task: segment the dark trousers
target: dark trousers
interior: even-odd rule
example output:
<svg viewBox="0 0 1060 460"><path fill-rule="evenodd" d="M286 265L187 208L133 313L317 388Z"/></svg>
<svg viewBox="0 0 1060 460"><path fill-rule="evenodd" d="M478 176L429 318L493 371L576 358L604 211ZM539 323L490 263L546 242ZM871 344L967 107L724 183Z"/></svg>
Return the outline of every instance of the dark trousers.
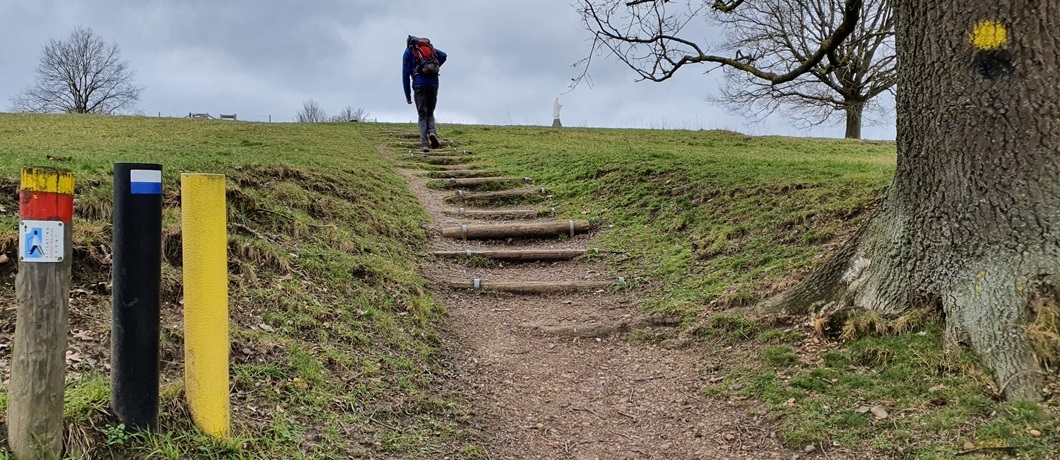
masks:
<svg viewBox="0 0 1060 460"><path fill-rule="evenodd" d="M437 104L438 86L418 86L413 88L414 92L414 99L418 114L418 119L421 142L422 147L429 147L428 135L433 134L437 135L434 113Z"/></svg>

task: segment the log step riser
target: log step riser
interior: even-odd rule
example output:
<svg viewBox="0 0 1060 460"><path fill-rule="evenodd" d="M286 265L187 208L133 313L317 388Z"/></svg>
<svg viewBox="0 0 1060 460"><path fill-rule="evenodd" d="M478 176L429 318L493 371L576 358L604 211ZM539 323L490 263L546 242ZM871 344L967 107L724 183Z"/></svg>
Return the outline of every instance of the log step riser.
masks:
<svg viewBox="0 0 1060 460"><path fill-rule="evenodd" d="M589 221L576 221L572 220L567 222L554 222L531 224L467 225L442 229L442 237L465 239L485 239L554 237L565 235L572 237L578 234L585 233L592 229Z"/></svg>
<svg viewBox="0 0 1060 460"><path fill-rule="evenodd" d="M432 179L470 178L475 177L487 178L488 177L502 177L499 173L491 171L467 169L458 170L440 171L428 173L428 177Z"/></svg>
<svg viewBox="0 0 1060 460"><path fill-rule="evenodd" d="M608 281L584 281L562 282L494 282L478 279L470 281L447 281L450 288L498 292L503 292L515 294L543 294L564 293L591 290L605 290L626 285L625 279L619 278L618 280Z"/></svg>
<svg viewBox="0 0 1060 460"><path fill-rule="evenodd" d="M592 254L599 254L598 250L595 249L591 250L538 250L506 251L502 250L494 251L437 251L432 254L438 257L457 258L462 258L481 257L493 260L516 262L555 261L563 261L572 260L579 257Z"/></svg>
<svg viewBox="0 0 1060 460"><path fill-rule="evenodd" d="M515 183L527 183L531 182L531 178L507 177L470 177L468 178L456 178L436 179L443 182L443 185L447 188L470 187L474 186L495 185L509 185Z"/></svg>
<svg viewBox="0 0 1060 460"><path fill-rule="evenodd" d="M544 196L548 194L547 190L543 188L542 189L522 190L509 190L489 192L466 192L460 189L455 196L446 197L446 200L452 202L456 201L475 202L487 202L502 201L514 199L535 197L536 196Z"/></svg>
<svg viewBox="0 0 1060 460"><path fill-rule="evenodd" d="M460 208L456 210L448 210L444 211L445 215L456 217L482 218L491 219L532 219L546 217L555 217L556 213L555 208L536 210L531 209L509 210L468 210L464 208Z"/></svg>

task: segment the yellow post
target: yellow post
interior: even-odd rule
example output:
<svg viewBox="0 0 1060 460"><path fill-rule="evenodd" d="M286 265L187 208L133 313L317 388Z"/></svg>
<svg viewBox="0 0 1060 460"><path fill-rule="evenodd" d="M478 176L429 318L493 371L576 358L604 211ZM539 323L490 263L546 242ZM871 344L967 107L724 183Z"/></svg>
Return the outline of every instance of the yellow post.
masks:
<svg viewBox="0 0 1060 460"><path fill-rule="evenodd" d="M228 437L230 416L229 387L228 287L225 176L214 174L181 174L183 256L185 355L185 391L193 420L205 433L221 438Z"/></svg>

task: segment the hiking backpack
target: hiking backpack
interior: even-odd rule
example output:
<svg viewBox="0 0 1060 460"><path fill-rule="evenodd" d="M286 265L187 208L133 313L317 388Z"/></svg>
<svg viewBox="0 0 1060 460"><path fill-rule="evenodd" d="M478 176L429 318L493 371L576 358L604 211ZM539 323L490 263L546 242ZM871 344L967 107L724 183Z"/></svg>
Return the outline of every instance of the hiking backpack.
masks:
<svg viewBox="0 0 1060 460"><path fill-rule="evenodd" d="M408 41L408 47L412 50L414 59L414 68L413 75L424 75L431 76L439 74L440 67L440 63L437 56L437 52L428 38L422 38L409 36Z"/></svg>

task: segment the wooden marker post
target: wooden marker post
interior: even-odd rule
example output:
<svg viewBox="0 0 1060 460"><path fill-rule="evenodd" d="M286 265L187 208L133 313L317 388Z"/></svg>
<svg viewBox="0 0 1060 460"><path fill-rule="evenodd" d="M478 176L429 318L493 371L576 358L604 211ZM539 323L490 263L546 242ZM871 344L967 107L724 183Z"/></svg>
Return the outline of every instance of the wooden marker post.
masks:
<svg viewBox="0 0 1060 460"><path fill-rule="evenodd" d="M204 432L218 438L228 437L230 414L229 387L228 284L225 176L214 174L181 174L181 200L184 292L185 392L193 420Z"/></svg>
<svg viewBox="0 0 1060 460"><path fill-rule="evenodd" d="M74 175L69 171L47 168L23 168L20 187L19 266L16 282L17 311L9 391L8 420L8 442L15 459L59 459L63 450L63 411L65 364L65 354L67 346L68 303L71 279L73 199L74 195Z"/></svg>

